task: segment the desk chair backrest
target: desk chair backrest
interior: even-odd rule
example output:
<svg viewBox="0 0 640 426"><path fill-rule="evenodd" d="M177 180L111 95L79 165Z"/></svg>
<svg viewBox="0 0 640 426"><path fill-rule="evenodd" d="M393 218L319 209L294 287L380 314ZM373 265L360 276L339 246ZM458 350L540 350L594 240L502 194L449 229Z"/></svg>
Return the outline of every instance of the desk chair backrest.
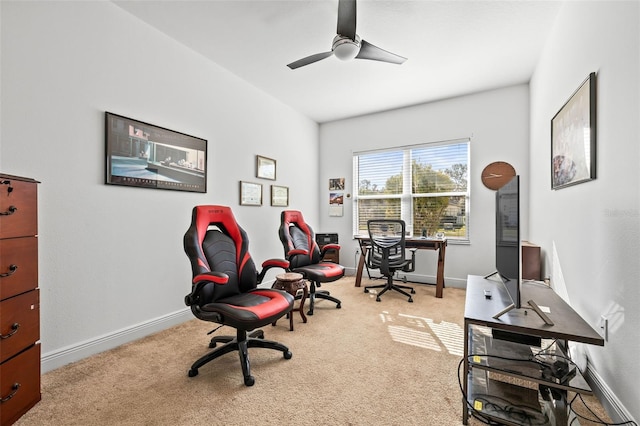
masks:
<svg viewBox="0 0 640 426"><path fill-rule="evenodd" d="M285 255L291 263L291 268L293 269L313 264L318 264L321 260L321 255L320 250L315 240L315 235L313 230L304 220L302 213L296 210L286 210L281 213L281 225L279 229L279 236L284 248ZM303 250L308 251L306 255L287 256L291 250Z"/></svg>
<svg viewBox="0 0 640 426"><path fill-rule="evenodd" d="M380 269L380 272L385 276L390 274L397 269L402 269L407 263L405 256L405 222L401 220L387 219L372 219L367 222L368 231L371 242L371 246L368 258L370 267Z"/></svg>
<svg viewBox="0 0 640 426"><path fill-rule="evenodd" d="M219 272L228 275L229 279L224 285L207 284L200 294L199 306L231 296L246 292L257 287L258 276L255 265L248 251L249 240L245 231L238 225L230 208L226 206L204 205L193 208L192 222L184 237L184 247L191 264L193 277L210 272Z"/></svg>

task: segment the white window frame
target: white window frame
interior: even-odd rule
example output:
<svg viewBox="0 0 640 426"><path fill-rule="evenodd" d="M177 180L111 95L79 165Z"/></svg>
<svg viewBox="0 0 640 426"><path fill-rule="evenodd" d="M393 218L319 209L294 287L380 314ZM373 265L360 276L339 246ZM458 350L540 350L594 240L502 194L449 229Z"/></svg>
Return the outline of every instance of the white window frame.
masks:
<svg viewBox="0 0 640 426"><path fill-rule="evenodd" d="M374 199L400 199L400 218L406 222L407 235L420 236L420 231L414 234L413 202L414 198L427 197L462 196L465 200L465 235L456 237L447 236L449 242L458 243L469 243L470 191L470 152L471 146L469 138L413 145L401 146L385 149L353 152L353 220L352 227L354 235L363 234L359 227L359 200ZM412 194L412 176L411 169L412 161L411 154L412 150L447 145L457 145L467 143L466 161L467 169L467 180L466 191L454 192L438 192L423 194ZM401 194L389 194L359 195L360 180L358 158L363 155L375 154L385 152L402 152L402 174L403 178Z"/></svg>

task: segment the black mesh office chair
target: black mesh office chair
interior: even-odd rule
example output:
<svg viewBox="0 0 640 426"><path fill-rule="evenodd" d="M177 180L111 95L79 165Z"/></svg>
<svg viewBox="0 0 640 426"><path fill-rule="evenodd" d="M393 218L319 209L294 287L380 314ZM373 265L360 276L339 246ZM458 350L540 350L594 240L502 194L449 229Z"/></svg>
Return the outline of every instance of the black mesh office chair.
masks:
<svg viewBox="0 0 640 426"><path fill-rule="evenodd" d="M397 270L401 270L405 272L411 272L415 270L415 251L413 251L410 259L405 258L405 222L401 220L385 219L372 219L367 222L368 231L370 239L370 245L367 256L367 266L372 269L379 269L382 275L388 280L384 285L364 286L364 292L368 293L370 289L383 289L376 295L376 301L381 302L380 296L389 290L395 290L408 297L408 302L413 302L411 295L403 290L410 290L410 294L415 294L415 290L409 286L394 284L394 275Z"/></svg>
<svg viewBox="0 0 640 426"><path fill-rule="evenodd" d="M286 360L292 357L291 351L284 344L264 339L264 331L255 329L272 323L293 310L294 297L283 291L273 289L257 288L269 268L276 267L285 269L290 265L285 259L271 259L262 263L263 270L258 274L254 263L248 251L248 238L246 233L237 223L229 207L213 205L201 205L193 208L191 225L184 236L184 249L190 261L193 275L191 293L185 297L185 302L197 318L236 328L236 336L214 336L208 346L215 349L194 362L188 373L189 377L197 376L199 367L229 352L238 351L244 378L245 386L252 386L255 381L250 372L250 365L248 357L248 348L256 347L280 350ZM225 344L216 348L217 343Z"/></svg>

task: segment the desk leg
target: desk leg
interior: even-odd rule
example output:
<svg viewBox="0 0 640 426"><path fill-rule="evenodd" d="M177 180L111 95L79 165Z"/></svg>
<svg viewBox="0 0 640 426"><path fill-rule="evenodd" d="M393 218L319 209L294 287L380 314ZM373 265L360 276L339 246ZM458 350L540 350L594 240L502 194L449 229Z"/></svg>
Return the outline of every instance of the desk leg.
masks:
<svg viewBox="0 0 640 426"><path fill-rule="evenodd" d="M444 266L445 256L446 244L443 244L438 251L437 279L436 282L436 298L443 298L444 280Z"/></svg>
<svg viewBox="0 0 640 426"><path fill-rule="evenodd" d="M361 282L364 264L365 262L366 252L367 248L366 247L362 248L361 246L360 255L360 256L357 268L355 284L355 287L359 287L361 286Z"/></svg>

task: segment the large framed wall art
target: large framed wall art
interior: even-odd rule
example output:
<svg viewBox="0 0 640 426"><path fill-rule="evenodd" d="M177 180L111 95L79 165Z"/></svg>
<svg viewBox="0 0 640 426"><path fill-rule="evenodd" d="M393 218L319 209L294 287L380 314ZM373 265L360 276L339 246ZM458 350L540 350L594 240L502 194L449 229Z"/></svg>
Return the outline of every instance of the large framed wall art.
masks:
<svg viewBox="0 0 640 426"><path fill-rule="evenodd" d="M551 120L551 175L552 189L558 189L595 179L596 175L596 74L592 72Z"/></svg>
<svg viewBox="0 0 640 426"><path fill-rule="evenodd" d="M106 152L106 184L161 189L206 193L207 171L207 140L108 112L105 113Z"/></svg>

